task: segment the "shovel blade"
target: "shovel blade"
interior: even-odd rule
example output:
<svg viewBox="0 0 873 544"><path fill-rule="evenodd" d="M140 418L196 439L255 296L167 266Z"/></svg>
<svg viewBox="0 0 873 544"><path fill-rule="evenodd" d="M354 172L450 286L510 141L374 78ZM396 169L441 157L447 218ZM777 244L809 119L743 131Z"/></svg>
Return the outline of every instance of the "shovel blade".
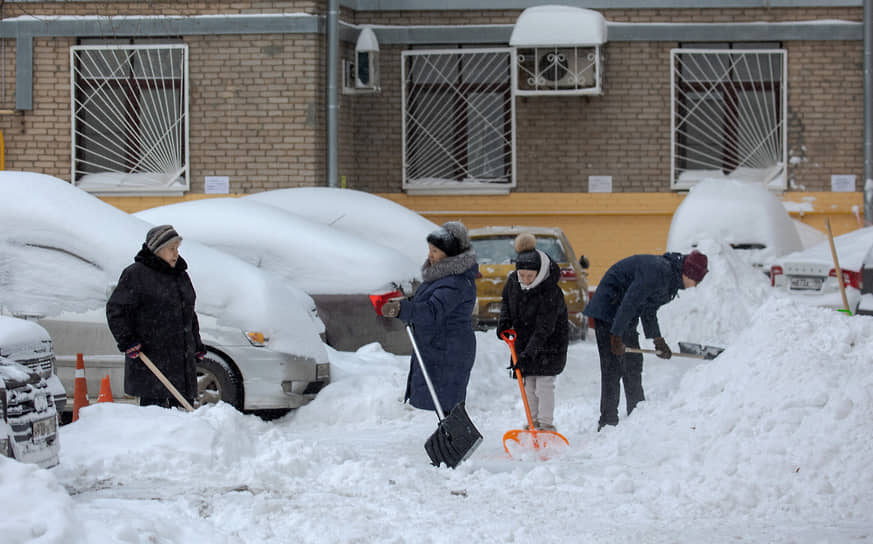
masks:
<svg viewBox="0 0 873 544"><path fill-rule="evenodd" d="M704 359L709 360L716 358L726 348L687 342L679 342L680 353L686 353L703 356Z"/></svg>
<svg viewBox="0 0 873 544"><path fill-rule="evenodd" d="M444 419L440 421L437 428L425 443L425 449L433 465L438 467L443 463L450 468L454 468L469 457L482 441L482 436L472 422L466 412L464 402L458 403Z"/></svg>
<svg viewBox="0 0 873 544"><path fill-rule="evenodd" d="M560 452L570 445L565 437L556 431L534 430L510 430L504 434L503 441L505 450L511 457L514 453L527 453L534 451L542 459L547 459L551 456Z"/></svg>

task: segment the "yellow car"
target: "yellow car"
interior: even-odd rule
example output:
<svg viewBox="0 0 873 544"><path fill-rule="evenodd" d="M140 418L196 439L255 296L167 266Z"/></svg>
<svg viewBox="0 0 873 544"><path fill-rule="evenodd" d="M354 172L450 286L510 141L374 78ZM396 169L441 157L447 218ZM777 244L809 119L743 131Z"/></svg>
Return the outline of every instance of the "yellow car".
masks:
<svg viewBox="0 0 873 544"><path fill-rule="evenodd" d="M531 232L537 238L537 248L547 254L562 269L559 284L564 294L568 311L570 340L586 339L589 321L582 313L588 301L587 258L583 256L578 260L567 238L560 228L514 226L508 227L492 226L470 230L469 235L479 263L479 275L477 279L477 303L474 312L474 321L479 329L495 326L499 318L503 288L509 273L515 270L515 256L514 241L517 235L523 232Z"/></svg>

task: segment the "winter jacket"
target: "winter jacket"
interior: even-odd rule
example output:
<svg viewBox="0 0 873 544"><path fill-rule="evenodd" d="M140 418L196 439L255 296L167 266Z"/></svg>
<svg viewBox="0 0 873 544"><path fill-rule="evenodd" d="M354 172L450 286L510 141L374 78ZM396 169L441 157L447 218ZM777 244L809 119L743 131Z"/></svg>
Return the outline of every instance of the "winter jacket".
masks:
<svg viewBox="0 0 873 544"><path fill-rule="evenodd" d="M106 306L108 324L120 350L124 351L138 343L142 344L141 350L169 380L188 401L192 402L196 394L196 353L206 351L200 338L198 321L195 311L195 291L186 270L188 265L180 256L174 268L144 246L135 257L135 262L124 270ZM125 357L124 392L129 395L157 399L172 399L172 395L141 360Z"/></svg>
<svg viewBox="0 0 873 544"><path fill-rule="evenodd" d="M683 255L679 253L666 253L662 255L634 255L621 260L609 268L601 280L583 314L593 318L611 324L610 330L611 334L620 336L633 326L638 318L642 321L644 333L647 338L662 337L657 318L657 310L675 297L679 289L683 289L682 274Z"/></svg>
<svg viewBox="0 0 873 544"><path fill-rule="evenodd" d="M466 390L475 357L476 347L475 335L472 326L472 313L476 298L475 278L478 270L474 251L468 250L459 255L445 258L430 267L426 262L423 272L424 283L419 286L412 300L401 302L398 318L413 325L415 340L443 411L447 414L458 403L466 399ZM405 397L413 407L434 410L434 405L418 363L413 352Z"/></svg>
<svg viewBox="0 0 873 544"><path fill-rule="evenodd" d="M549 259L548 263L549 273L542 283L528 290L523 289L515 271L510 274L502 292L501 312L497 328L498 338L505 329L514 329L517 335L515 346L519 368L523 376L553 376L562 372L566 363L568 340L568 313L563 293L558 284L560 277L560 267Z"/></svg>

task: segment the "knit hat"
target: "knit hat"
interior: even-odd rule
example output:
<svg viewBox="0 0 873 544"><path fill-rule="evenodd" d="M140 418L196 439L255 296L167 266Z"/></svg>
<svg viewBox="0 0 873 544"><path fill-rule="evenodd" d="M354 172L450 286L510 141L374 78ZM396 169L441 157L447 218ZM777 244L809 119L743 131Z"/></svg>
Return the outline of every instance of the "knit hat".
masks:
<svg viewBox="0 0 873 544"><path fill-rule="evenodd" d="M682 273L690 279L696 282L700 282L708 272L707 267L708 263L708 259L706 255L694 249L691 253L685 256L682 268Z"/></svg>
<svg viewBox="0 0 873 544"><path fill-rule="evenodd" d="M518 235L514 241L514 247L517 254L516 265L516 270L539 270L541 265L541 258L539 252L536 251L536 239L534 235L528 232L525 232Z"/></svg>
<svg viewBox="0 0 873 544"><path fill-rule="evenodd" d="M440 249L449 257L457 255L469 249L471 245L466 228L462 223L455 221L451 221L445 223L440 227L432 232L427 237L427 242Z"/></svg>
<svg viewBox="0 0 873 544"><path fill-rule="evenodd" d="M165 246L175 241L181 241L182 239L171 225L160 225L149 230L146 237L145 245L152 253L156 253Z"/></svg>

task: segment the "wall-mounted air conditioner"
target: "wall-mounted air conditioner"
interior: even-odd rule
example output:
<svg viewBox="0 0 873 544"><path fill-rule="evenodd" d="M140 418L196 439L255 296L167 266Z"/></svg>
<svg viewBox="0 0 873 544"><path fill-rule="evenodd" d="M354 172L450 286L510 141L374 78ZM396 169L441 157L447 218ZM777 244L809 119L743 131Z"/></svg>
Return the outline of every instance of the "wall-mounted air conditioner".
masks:
<svg viewBox="0 0 873 544"><path fill-rule="evenodd" d="M515 50L515 72L514 93L518 95L592 95L601 94L602 66L601 47L606 41L606 22L599 13L588 9L550 5L528 8L519 16L510 39L510 44Z"/></svg>
<svg viewBox="0 0 873 544"><path fill-rule="evenodd" d="M369 27L364 27L359 34L355 49L355 55L353 60L343 59L343 94L374 94L380 92L379 62L379 46L374 32Z"/></svg>

